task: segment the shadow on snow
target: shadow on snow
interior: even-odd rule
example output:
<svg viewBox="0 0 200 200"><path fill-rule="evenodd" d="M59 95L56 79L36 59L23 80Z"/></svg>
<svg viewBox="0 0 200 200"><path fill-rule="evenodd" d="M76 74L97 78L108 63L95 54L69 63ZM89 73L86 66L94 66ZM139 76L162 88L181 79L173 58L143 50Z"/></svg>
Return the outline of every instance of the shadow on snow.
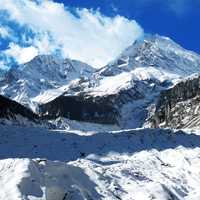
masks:
<svg viewBox="0 0 200 200"><path fill-rule="evenodd" d="M128 153L130 154L144 150L148 150L155 149L159 151L167 149L173 149L179 146L190 148L200 147L200 136L193 134L188 134L182 131L178 131L174 132L170 130L162 129L146 129L115 132L98 133L93 135L87 136L79 135L72 133L52 131L44 130L46 129L31 128L9 127L9 131L7 126L0 126L0 159L13 158L44 158L49 160L70 161L85 157L90 154L103 155L113 152L120 153Z"/></svg>

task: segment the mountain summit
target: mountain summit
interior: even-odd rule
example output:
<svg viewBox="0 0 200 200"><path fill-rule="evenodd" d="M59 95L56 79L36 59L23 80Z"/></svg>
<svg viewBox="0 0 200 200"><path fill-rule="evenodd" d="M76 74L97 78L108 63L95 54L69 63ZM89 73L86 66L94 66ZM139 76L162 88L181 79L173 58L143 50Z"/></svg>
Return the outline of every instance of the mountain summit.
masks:
<svg viewBox="0 0 200 200"><path fill-rule="evenodd" d="M185 77L194 73L200 72L200 56L194 52L186 50L182 47L169 38L157 35L148 35L141 40L137 41L129 47L115 60L102 69L102 74L107 76L116 74L122 71L134 71L134 74L140 79L148 79L153 78L157 79L161 81L166 80L171 80L176 79L181 77Z"/></svg>
<svg viewBox="0 0 200 200"><path fill-rule="evenodd" d="M86 64L79 61L68 59L62 60L50 55L42 55L36 57L29 62L11 69L8 73L5 74L4 79L0 83L0 93L22 104L35 110L37 103L32 100L38 96L38 95L42 94L48 90L56 89L69 84L73 80L85 77L89 78L94 71L92 67Z"/></svg>

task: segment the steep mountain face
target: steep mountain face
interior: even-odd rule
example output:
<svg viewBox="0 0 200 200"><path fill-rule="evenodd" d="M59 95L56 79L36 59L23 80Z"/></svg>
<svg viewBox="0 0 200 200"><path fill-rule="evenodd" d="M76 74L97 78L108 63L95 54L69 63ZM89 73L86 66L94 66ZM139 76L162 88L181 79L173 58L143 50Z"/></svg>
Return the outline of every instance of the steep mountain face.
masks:
<svg viewBox="0 0 200 200"><path fill-rule="evenodd" d="M160 127L183 128L192 128L199 127L200 125L200 76L195 76L184 80L177 84L173 87L167 90L161 92L156 108L156 111L152 118L150 119L152 127Z"/></svg>
<svg viewBox="0 0 200 200"><path fill-rule="evenodd" d="M0 83L0 93L22 104L35 110L37 104L37 100L42 98L41 96L48 90L52 89L56 89L62 87L61 91L56 91L61 94L70 82L75 79L80 78L89 77L94 70L93 68L86 64L78 61L68 59L62 60L58 59L53 56L44 55L42 56L38 56L28 63L24 64L12 69L6 74L4 79Z"/></svg>
<svg viewBox="0 0 200 200"><path fill-rule="evenodd" d="M21 116L26 118L30 120L33 120L38 119L38 116L32 112L32 111L16 102L9 99L5 97L0 95L0 118L13 119L15 119L17 116Z"/></svg>
<svg viewBox="0 0 200 200"><path fill-rule="evenodd" d="M181 47L168 38L155 35L144 39L135 43L127 49L113 62L101 69L95 72L89 80L83 81L79 81L69 87L67 91L52 101L48 101L44 104L40 106L40 113L51 117L64 116L75 120L92 121L99 123L111 123L117 124L124 128L134 128L143 126L151 111L152 105L156 103L161 91L167 89L177 82L182 78L192 74L200 72L200 56L192 52L186 50Z"/></svg>

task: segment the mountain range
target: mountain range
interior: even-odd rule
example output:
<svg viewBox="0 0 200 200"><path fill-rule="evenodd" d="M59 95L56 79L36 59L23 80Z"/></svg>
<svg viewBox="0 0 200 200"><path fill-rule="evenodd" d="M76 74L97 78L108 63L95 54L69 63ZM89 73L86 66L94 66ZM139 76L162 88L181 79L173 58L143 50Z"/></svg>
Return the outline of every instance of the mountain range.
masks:
<svg viewBox="0 0 200 200"><path fill-rule="evenodd" d="M200 72L200 56L193 52L184 49L169 38L157 35L152 35L144 38L143 40L137 41L120 54L117 58L106 66L97 70L90 66L82 62L68 59L63 60L49 55L38 56L28 63L13 68L6 73L0 84L0 94L5 96L29 108L34 112L43 117L50 119L54 119L58 117L65 117L74 120L108 124L116 124L123 128L131 128L144 127L149 118L152 114L152 110L156 107L157 101L162 91L174 86L188 76Z"/></svg>
<svg viewBox="0 0 200 200"><path fill-rule="evenodd" d="M71 199L76 200L107 199L139 200L143 199L176 200L198 200L200 196L199 185L200 172L199 164L200 144L199 140L200 114L200 56L196 53L185 49L169 38L157 35L148 35L135 42L121 53L117 58L102 68L96 69L86 63L68 58L62 59L52 55L39 55L29 62L12 68L7 71L0 71L0 142L2 153L0 150L0 173L3 183L7 183L0 192L0 200L8 199L17 200L64 200ZM6 177L19 176L11 181Z"/></svg>

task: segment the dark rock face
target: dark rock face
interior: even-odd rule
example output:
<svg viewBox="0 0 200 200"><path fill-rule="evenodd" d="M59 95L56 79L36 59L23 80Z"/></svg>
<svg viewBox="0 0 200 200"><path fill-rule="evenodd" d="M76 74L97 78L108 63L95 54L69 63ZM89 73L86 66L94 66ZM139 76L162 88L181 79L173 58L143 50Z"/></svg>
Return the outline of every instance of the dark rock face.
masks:
<svg viewBox="0 0 200 200"><path fill-rule="evenodd" d="M94 100L89 97L89 98L78 96L65 96L63 95L51 102L40 106L40 112L43 113L43 117L50 118L48 119L55 118L56 118L60 116L68 118L73 120L84 121L94 122L105 123L110 124L115 123L115 117L113 116L117 115L117 113L107 101L106 103L106 99L102 99L99 101L98 99ZM49 113L46 115L45 117L45 113Z"/></svg>
<svg viewBox="0 0 200 200"><path fill-rule="evenodd" d="M156 110L154 115L150 120L152 124L153 127L159 127L161 123L162 125L160 126L175 128L180 128L187 127L187 123L188 125L194 118L195 117L199 116L200 113L198 108L200 104L200 76L196 76L198 77L190 78L188 79L179 83L172 88L169 89L161 92L160 96L157 103Z"/></svg>
<svg viewBox="0 0 200 200"><path fill-rule="evenodd" d="M90 122L108 124L118 124L120 117L121 119L119 108L124 104L128 102L144 98L143 94L141 93L135 87L127 90L123 90L116 94L109 95L103 96L93 96L86 93L81 93L76 96L68 96L64 94L60 96L54 100L46 104L40 105L39 109L40 115L41 113L42 118L46 118L50 119L59 117L60 116L68 118L74 120Z"/></svg>
<svg viewBox="0 0 200 200"><path fill-rule="evenodd" d="M6 118L10 119L11 118L15 119L16 115L20 115L24 117L29 119L30 120L34 120L38 118L39 117L30 110L16 102L9 99L5 97L0 95L0 118Z"/></svg>

